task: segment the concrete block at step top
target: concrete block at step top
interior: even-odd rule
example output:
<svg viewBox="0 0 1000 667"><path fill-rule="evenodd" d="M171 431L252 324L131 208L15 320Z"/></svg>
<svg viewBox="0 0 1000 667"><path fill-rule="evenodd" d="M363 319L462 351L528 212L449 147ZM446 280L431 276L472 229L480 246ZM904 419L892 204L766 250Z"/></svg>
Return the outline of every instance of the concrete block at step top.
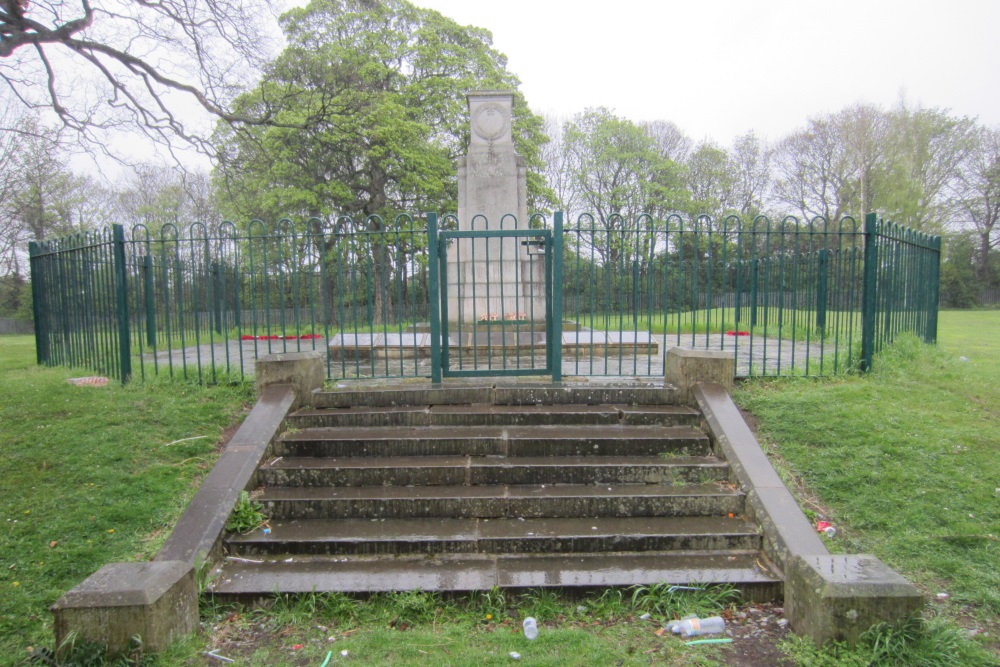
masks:
<svg viewBox="0 0 1000 667"><path fill-rule="evenodd" d="M672 347L665 352L665 381L677 388L679 402L683 404L696 405L696 400L693 394L693 387L697 382L722 384L728 392L732 390L735 371L735 361L733 352L720 350L694 350Z"/></svg>
<svg viewBox="0 0 1000 667"><path fill-rule="evenodd" d="M174 640L196 631L199 623L197 593L193 564L181 561L154 561L129 563L110 563L61 597L51 609L55 617L56 647L72 637L108 646L109 653L118 654L128 651L133 638L138 638L145 653L162 651Z"/></svg>
<svg viewBox="0 0 1000 667"><path fill-rule="evenodd" d="M325 376L322 352L314 350L308 351L279 353L262 356L256 361L255 372L257 394L260 395L265 387L278 384L290 384L294 386L296 399L292 409L312 404L312 392L323 387Z"/></svg>
<svg viewBox="0 0 1000 667"><path fill-rule="evenodd" d="M789 565L785 585L785 608L792 627L796 632L809 636L819 645L828 640L845 641L853 645L862 633L873 625L884 622L895 622L919 612L924 605L924 598L913 585L874 556L862 554L848 555L817 555L796 557Z"/></svg>

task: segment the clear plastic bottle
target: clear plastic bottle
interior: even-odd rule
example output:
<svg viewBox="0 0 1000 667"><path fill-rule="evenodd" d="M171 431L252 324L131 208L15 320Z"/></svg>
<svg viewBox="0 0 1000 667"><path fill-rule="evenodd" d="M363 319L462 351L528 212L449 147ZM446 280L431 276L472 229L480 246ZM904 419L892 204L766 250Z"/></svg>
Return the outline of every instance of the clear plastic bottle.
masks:
<svg viewBox="0 0 1000 667"><path fill-rule="evenodd" d="M693 614L689 614L684 616L677 620L670 621L667 625L667 628L674 634L680 634L682 625L685 621L697 618L697 615Z"/></svg>
<svg viewBox="0 0 1000 667"><path fill-rule="evenodd" d="M523 622L523 628L524 636L529 640L533 640L537 638L538 634L538 629L536 621L533 617L526 617Z"/></svg>
<svg viewBox="0 0 1000 667"><path fill-rule="evenodd" d="M718 634L725 631L725 621L720 617L715 616L702 619L694 618L682 621L679 625L679 634L686 637L690 637L711 634Z"/></svg>

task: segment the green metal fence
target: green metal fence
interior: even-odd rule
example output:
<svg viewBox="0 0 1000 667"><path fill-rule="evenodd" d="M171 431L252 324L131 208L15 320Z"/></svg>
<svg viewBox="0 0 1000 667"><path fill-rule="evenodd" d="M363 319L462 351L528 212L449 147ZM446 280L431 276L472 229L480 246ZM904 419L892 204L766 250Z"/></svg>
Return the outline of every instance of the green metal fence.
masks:
<svg viewBox="0 0 1000 667"><path fill-rule="evenodd" d="M456 238L457 219L432 215L278 222L164 227L154 232L139 226L127 235L122 227L30 245L38 363L81 367L122 380L163 374L211 383L251 374L255 358L273 352L324 350L328 377L440 377L441 361L462 325L439 319L448 310L438 283L438 270ZM871 368L873 354L902 331L913 331L929 342L936 340L940 240L868 216L862 226L853 220L718 220L584 215L564 225L549 248L558 254L549 261L551 285L546 317L561 325L538 327L555 345L519 348L515 363L527 363L523 356L540 355L540 368L558 359L554 375L662 377L664 349L672 345L733 351L739 376L818 374ZM558 230L562 215L532 217L531 229ZM507 357L484 361L487 369L505 370ZM491 332L518 327L502 317Z"/></svg>

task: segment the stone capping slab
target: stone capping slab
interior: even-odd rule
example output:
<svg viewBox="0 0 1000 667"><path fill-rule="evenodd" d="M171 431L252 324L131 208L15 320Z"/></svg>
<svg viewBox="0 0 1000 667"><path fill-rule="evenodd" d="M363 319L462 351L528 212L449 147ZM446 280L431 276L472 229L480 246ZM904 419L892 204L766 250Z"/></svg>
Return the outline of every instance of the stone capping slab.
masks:
<svg viewBox="0 0 1000 667"><path fill-rule="evenodd" d="M257 469L278 434L283 422L297 400L292 384L266 386L246 419L231 439L154 560L161 561L184 561L196 566L218 555L225 524L242 491L252 486Z"/></svg>
<svg viewBox="0 0 1000 667"><path fill-rule="evenodd" d="M199 621L196 583L192 563L178 561L108 563L96 573L65 594L52 607L57 649L74 637L105 644L113 655L128 651L134 637L141 640L144 651L154 652L163 650L175 639L195 631Z"/></svg>
<svg viewBox="0 0 1000 667"><path fill-rule="evenodd" d="M733 353L721 350L690 349L671 347L666 350L664 358L665 381L677 387L681 403L689 405L696 405L697 401L694 394L694 386L699 383L716 383L722 385L727 391L732 389L736 368Z"/></svg>
<svg viewBox="0 0 1000 667"><path fill-rule="evenodd" d="M757 522L761 524L765 537L765 553L782 571L786 570L790 559L796 556L823 555L830 553L771 464L731 398L726 388L719 384L699 383L694 386L694 395L708 425L713 444L727 460L739 486L747 495L748 504Z"/></svg>
<svg viewBox="0 0 1000 667"><path fill-rule="evenodd" d="M324 365L325 355L316 349L307 351L276 353L263 356L255 361L255 379L257 394L261 395L264 389L272 385L292 385L296 396L292 409L296 409L308 401L314 390L322 388L326 378Z"/></svg>
<svg viewBox="0 0 1000 667"><path fill-rule="evenodd" d="M862 632L876 623L896 621L920 610L925 602L918 589L875 557L868 555L831 555L770 463L724 386L712 383L694 383L693 393L702 412L714 445L727 460L738 485L746 493L749 512L763 530L765 555L783 572L786 614L794 631L810 636L818 645L828 640L855 642Z"/></svg>
<svg viewBox="0 0 1000 667"><path fill-rule="evenodd" d="M796 559L787 575L785 602L786 612L798 632L809 636L819 643L826 640L845 641L852 645L856 643L862 633L874 624L908 617L920 612L925 602L919 590L877 558L867 554L845 555L836 554L808 556Z"/></svg>

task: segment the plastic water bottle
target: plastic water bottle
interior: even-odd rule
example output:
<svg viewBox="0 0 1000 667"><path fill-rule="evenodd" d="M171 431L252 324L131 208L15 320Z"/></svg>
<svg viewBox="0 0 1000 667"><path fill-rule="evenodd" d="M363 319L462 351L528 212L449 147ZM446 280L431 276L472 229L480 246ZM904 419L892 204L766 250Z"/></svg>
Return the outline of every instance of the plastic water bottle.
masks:
<svg viewBox="0 0 1000 667"><path fill-rule="evenodd" d="M536 621L533 617L526 617L523 622L523 628L524 636L529 640L533 640L537 638L538 634L538 629Z"/></svg>
<svg viewBox="0 0 1000 667"><path fill-rule="evenodd" d="M671 621L667 624L667 628L674 634L680 634L683 623L688 620L697 618L697 615L693 614L689 614L682 617L678 620Z"/></svg>
<svg viewBox="0 0 1000 667"><path fill-rule="evenodd" d="M694 618L683 621L680 624L679 634L688 637L710 634L718 634L725 631L725 621L720 617L714 616L703 619Z"/></svg>

